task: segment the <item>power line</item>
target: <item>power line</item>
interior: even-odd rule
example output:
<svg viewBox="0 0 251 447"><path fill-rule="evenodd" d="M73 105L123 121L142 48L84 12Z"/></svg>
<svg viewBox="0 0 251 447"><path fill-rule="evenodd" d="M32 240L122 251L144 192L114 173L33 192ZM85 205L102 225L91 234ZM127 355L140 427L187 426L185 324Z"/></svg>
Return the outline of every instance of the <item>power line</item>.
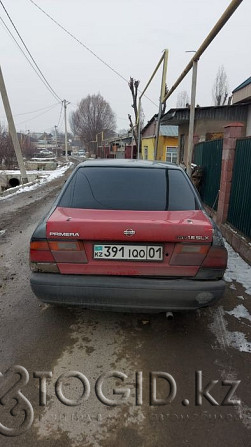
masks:
<svg viewBox="0 0 251 447"><path fill-rule="evenodd" d="M17 123L17 127L18 126L24 123L28 122L37 118L47 113L53 109L57 106L58 106L58 102L55 106L55 104L48 110L42 113L37 115L34 117L27 120L25 120L19 123Z"/></svg>
<svg viewBox="0 0 251 447"><path fill-rule="evenodd" d="M28 57L27 56L24 52L22 48L17 41L13 35L4 21L0 16L0 19L2 23L8 32L15 42L26 59L30 65L32 69L33 69L40 79L44 84L48 90L48 87L44 80L43 79L40 75L39 73L32 64ZM50 93L52 92L49 89ZM54 95L55 99L57 99Z"/></svg>
<svg viewBox="0 0 251 447"><path fill-rule="evenodd" d="M45 11L38 5L32 0L28 0L36 7L51 20L64 31L88 51L96 58L108 68L112 71L118 76L122 79L128 84L128 80L121 74L110 65L101 58L92 50L85 44L76 37L62 25L58 22ZM157 107L158 107L156 103L153 102L148 96L144 95L149 101Z"/></svg>
<svg viewBox="0 0 251 447"><path fill-rule="evenodd" d="M0 2L6 14L15 30L20 39L26 50L36 67L39 72L40 73L48 88L55 98L61 102L61 100L60 98L55 91L51 86L47 80L36 62L25 43L15 25L9 14L2 1L0 0Z"/></svg>
<svg viewBox="0 0 251 447"><path fill-rule="evenodd" d="M127 79L116 70L112 67L106 62L102 59L93 51L86 45L82 42L70 32L62 25L58 22L45 11L38 5L32 0L30 0L32 4L33 4L40 10L58 26L62 29L76 41L88 51L96 58L111 70L121 78L125 81L128 82Z"/></svg>
<svg viewBox="0 0 251 447"><path fill-rule="evenodd" d="M61 102L61 106L59 118L57 126L58 128L61 120L63 108L63 102Z"/></svg>
<svg viewBox="0 0 251 447"><path fill-rule="evenodd" d="M58 101L56 104L55 103L50 105L50 106L45 107L34 111L27 112L16 114L13 116L18 116L25 115L38 112L48 109L54 106L55 105L58 105Z"/></svg>

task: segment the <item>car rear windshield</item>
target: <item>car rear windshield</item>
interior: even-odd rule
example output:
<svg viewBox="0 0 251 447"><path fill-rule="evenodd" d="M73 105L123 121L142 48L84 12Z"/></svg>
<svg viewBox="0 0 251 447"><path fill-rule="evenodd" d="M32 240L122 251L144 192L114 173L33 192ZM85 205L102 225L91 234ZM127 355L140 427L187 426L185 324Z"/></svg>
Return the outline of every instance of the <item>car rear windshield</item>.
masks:
<svg viewBox="0 0 251 447"><path fill-rule="evenodd" d="M127 210L152 211L179 210L194 210L199 208L195 195L185 174L181 171L172 169L150 168L102 167L81 167L76 171L60 199L58 206L64 207L86 209Z"/></svg>

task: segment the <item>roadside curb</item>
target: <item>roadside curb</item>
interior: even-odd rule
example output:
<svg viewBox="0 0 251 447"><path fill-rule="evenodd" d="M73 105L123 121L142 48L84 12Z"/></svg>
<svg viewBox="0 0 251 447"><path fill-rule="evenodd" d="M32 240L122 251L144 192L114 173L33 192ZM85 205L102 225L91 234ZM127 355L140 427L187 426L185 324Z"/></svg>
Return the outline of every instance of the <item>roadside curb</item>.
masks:
<svg viewBox="0 0 251 447"><path fill-rule="evenodd" d="M28 187L26 186L31 186L37 183L39 183L40 179L35 179L37 180L20 185L19 185L15 187L9 188L4 191L0 193L0 198L3 197L5 197L11 195L16 192L23 188Z"/></svg>

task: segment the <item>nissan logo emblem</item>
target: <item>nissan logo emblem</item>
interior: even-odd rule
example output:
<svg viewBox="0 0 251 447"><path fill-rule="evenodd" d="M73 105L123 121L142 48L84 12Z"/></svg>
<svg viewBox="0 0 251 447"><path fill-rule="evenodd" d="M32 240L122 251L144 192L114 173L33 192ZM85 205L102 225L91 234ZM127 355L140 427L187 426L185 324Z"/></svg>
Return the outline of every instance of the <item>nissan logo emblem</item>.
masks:
<svg viewBox="0 0 251 447"><path fill-rule="evenodd" d="M135 235L136 231L135 231L132 229L127 229L124 231L124 235L128 236L132 236Z"/></svg>

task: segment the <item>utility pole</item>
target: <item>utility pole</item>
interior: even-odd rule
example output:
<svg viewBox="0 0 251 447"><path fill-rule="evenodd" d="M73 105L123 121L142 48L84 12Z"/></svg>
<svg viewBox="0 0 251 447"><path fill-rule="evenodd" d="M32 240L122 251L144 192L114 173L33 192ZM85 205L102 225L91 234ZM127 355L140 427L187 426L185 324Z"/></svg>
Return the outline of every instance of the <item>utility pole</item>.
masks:
<svg viewBox="0 0 251 447"><path fill-rule="evenodd" d="M132 129L132 133L131 146L131 159L133 159L133 140L134 142L133 135L133 131Z"/></svg>
<svg viewBox="0 0 251 447"><path fill-rule="evenodd" d="M57 150L58 146L57 133L57 126L56 125L54 126L55 130L55 136L56 150L56 159L58 157L58 153Z"/></svg>
<svg viewBox="0 0 251 447"><path fill-rule="evenodd" d="M137 127L137 135L138 139L137 150L137 159L141 158L140 157L140 153L141 137L141 125L140 121L141 105L141 98L140 96L138 103L138 113L137 120L138 118Z"/></svg>
<svg viewBox="0 0 251 447"><path fill-rule="evenodd" d="M188 144L187 165L187 173L190 178L191 176L191 165L192 161L193 145L194 125L195 111L196 86L197 82L197 70L198 60L194 60L193 63L192 79L191 94L191 103L190 108L189 125Z"/></svg>
<svg viewBox="0 0 251 447"><path fill-rule="evenodd" d="M164 68L164 66L167 61L168 50L165 50L158 63L155 69L148 82L138 99L138 107L137 120L138 136L137 155L138 160L140 155L141 131L140 115L141 111L141 99L150 84L158 70L158 69L162 63L162 62L165 58L165 62L163 66L162 86L163 84L163 78L166 73L166 68ZM166 101L164 97L162 102ZM165 83L164 86L165 88Z"/></svg>
<svg viewBox="0 0 251 447"><path fill-rule="evenodd" d="M201 56L220 31L224 26L229 19L242 2L244 0L232 0L230 4L212 29L195 54L174 84L166 94L163 100L167 100L175 90L187 74L193 67L193 61L198 61Z"/></svg>
<svg viewBox="0 0 251 447"><path fill-rule="evenodd" d="M162 111L162 107L163 101L166 91L166 77L167 67L168 55L168 51L167 48L164 52L163 65L162 76L161 87L159 103L159 109L157 121L155 131L155 137L154 156L154 160L156 160L157 156L158 142L159 138L160 122Z"/></svg>
<svg viewBox="0 0 251 447"><path fill-rule="evenodd" d="M28 183L28 179L24 163L20 145L18 139L14 122L11 109L9 102L7 93L2 73L1 66L0 67L0 87L2 99L5 110L6 116L8 121L9 131L13 144L18 164L20 170L21 178L21 183L23 184Z"/></svg>
<svg viewBox="0 0 251 447"><path fill-rule="evenodd" d="M68 102L64 99L63 101L64 107L64 113L65 129L65 159L67 163L68 161L68 149L67 132L67 117L66 113L67 105L70 103Z"/></svg>

